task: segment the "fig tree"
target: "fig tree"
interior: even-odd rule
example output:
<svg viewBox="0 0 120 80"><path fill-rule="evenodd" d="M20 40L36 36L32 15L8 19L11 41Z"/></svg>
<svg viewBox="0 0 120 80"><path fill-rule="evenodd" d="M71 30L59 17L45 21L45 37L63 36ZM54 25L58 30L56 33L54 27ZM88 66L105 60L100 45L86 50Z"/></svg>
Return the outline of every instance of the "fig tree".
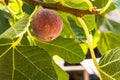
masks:
<svg viewBox="0 0 120 80"><path fill-rule="evenodd" d="M53 11L49 9L41 9L37 12L36 13L33 17L32 24L33 32L37 38L43 41L50 41L55 39L59 36L62 31L62 21L59 15Z"/></svg>

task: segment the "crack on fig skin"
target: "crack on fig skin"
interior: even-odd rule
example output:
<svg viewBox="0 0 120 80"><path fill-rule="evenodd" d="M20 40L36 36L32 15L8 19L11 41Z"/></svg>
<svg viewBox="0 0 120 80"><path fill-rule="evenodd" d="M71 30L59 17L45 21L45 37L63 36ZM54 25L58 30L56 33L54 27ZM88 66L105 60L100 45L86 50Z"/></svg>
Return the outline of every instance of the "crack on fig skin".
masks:
<svg viewBox="0 0 120 80"><path fill-rule="evenodd" d="M41 40L44 41L50 41L55 39L59 36L62 31L62 21L59 15L57 15L54 11L47 9L42 9L36 13L33 17L32 25L33 31L36 37Z"/></svg>

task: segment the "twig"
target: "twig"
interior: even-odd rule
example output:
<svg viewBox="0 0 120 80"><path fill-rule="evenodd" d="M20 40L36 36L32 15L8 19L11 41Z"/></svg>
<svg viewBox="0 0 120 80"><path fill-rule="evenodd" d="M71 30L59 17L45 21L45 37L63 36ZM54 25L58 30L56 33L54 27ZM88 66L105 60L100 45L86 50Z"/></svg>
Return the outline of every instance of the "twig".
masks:
<svg viewBox="0 0 120 80"><path fill-rule="evenodd" d="M53 3L43 2L35 0L22 0L33 5L41 5L42 7L51 9L58 10L68 13L75 15L77 17L83 17L85 15L89 15L87 14L91 15L96 14L100 14L98 13L101 11L97 10L94 6L92 11L86 10L81 10L68 7L64 6L59 2Z"/></svg>

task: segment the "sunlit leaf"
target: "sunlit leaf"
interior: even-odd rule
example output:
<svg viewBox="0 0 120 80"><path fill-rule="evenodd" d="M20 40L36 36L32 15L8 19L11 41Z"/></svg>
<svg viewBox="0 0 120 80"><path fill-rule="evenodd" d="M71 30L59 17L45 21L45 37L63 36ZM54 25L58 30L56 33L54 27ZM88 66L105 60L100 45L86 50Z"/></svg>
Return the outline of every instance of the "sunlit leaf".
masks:
<svg viewBox="0 0 120 80"><path fill-rule="evenodd" d="M111 11L116 9L116 8L113 2L112 2L105 12L103 13L105 14L109 13Z"/></svg>
<svg viewBox="0 0 120 80"><path fill-rule="evenodd" d="M51 56L55 55L59 55L61 57L66 61L71 63L75 63L80 62L85 58L85 54L82 49L80 45L73 39L71 39L67 38L69 39L65 39L61 37L60 37L55 40L51 42L46 43L46 42L37 41L37 45L39 45L39 47L44 48Z"/></svg>
<svg viewBox="0 0 120 80"><path fill-rule="evenodd" d="M120 35L118 35L111 33L101 33L99 42L98 43L99 50L103 53L105 53L107 51L119 46L120 48Z"/></svg>
<svg viewBox="0 0 120 80"><path fill-rule="evenodd" d="M94 0L93 2L96 7L98 8L102 8L106 5L109 0Z"/></svg>
<svg viewBox="0 0 120 80"><path fill-rule="evenodd" d="M91 31L96 27L95 20L95 16L93 15L87 15L83 17L83 19L85 22L87 26L89 31Z"/></svg>
<svg viewBox="0 0 120 80"><path fill-rule="evenodd" d="M53 65L55 69L58 76L58 80L69 80L69 78L68 74L64 71L57 65L53 62Z"/></svg>
<svg viewBox="0 0 120 80"><path fill-rule="evenodd" d="M0 10L5 10L5 6L4 8L3 4L0 3Z"/></svg>
<svg viewBox="0 0 120 80"><path fill-rule="evenodd" d="M98 8L104 8L108 2L109 1L111 0L94 0L93 2L94 6L96 6ZM102 14L106 14L111 11L115 9L115 5L113 3L112 1L110 5L105 12Z"/></svg>
<svg viewBox="0 0 120 80"><path fill-rule="evenodd" d="M107 54L105 54L102 58L99 63L100 67L100 71L102 78L102 80L120 80L120 67L119 69L120 63L120 48L118 47L112 50Z"/></svg>
<svg viewBox="0 0 120 80"><path fill-rule="evenodd" d="M26 15L22 18L16 23L11 27L5 31L5 32L0 35L0 38L4 38L11 39L18 37L25 33L28 27L29 23L29 17L30 16Z"/></svg>
<svg viewBox="0 0 120 80"><path fill-rule="evenodd" d="M17 2L18 1L12 0L10 0L8 5L9 5L12 10L13 11L15 12L13 13L19 15L20 11L20 5L22 5L22 1L19 1L19 6Z"/></svg>
<svg viewBox="0 0 120 80"><path fill-rule="evenodd" d="M90 11L92 9L92 5L89 0L64 0L64 4L63 5L71 8L83 10L89 9Z"/></svg>

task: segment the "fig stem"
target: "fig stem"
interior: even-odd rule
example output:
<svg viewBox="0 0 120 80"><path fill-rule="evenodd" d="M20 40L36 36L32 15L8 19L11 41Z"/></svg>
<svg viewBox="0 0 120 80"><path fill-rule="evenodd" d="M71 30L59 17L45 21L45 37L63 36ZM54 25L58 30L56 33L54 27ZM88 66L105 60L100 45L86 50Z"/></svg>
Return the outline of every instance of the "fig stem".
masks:
<svg viewBox="0 0 120 80"><path fill-rule="evenodd" d="M34 41L34 37L32 36L30 31L29 28L28 28L26 32L27 32L27 33L30 38L30 41L33 43L29 45L36 45L36 42ZM29 18L29 22L33 21L32 20L32 18L36 12L37 12L40 7L38 6L36 6L34 10L30 16Z"/></svg>
<svg viewBox="0 0 120 80"><path fill-rule="evenodd" d="M27 29L27 33L31 40L31 42L33 42L33 44L31 43L30 45L36 45L36 42L34 41L34 37L32 36L29 30L30 29Z"/></svg>
<svg viewBox="0 0 120 80"><path fill-rule="evenodd" d="M38 6L36 6L34 10L31 15L30 14L29 20L32 21L32 18L36 12L37 12L40 7Z"/></svg>
<svg viewBox="0 0 120 80"><path fill-rule="evenodd" d="M36 0L22 0L24 1L31 4L36 5L41 5L42 7L51 9L58 10L68 13L75 15L77 17L83 17L85 15L89 15L87 14L91 15L95 14L99 14L100 11L93 7L92 11L88 10L83 10L75 9L68 7L64 6L59 2L54 3L50 2L43 2Z"/></svg>
<svg viewBox="0 0 120 80"><path fill-rule="evenodd" d="M84 30L88 43L88 48L89 46L91 56L93 60L94 64L98 71L98 75L100 79L101 80L102 80L101 77L99 70L100 72L100 68L96 60L95 54L92 46L92 41L90 39L89 32L87 26L82 18L79 17L77 18L80 23L82 26Z"/></svg>

